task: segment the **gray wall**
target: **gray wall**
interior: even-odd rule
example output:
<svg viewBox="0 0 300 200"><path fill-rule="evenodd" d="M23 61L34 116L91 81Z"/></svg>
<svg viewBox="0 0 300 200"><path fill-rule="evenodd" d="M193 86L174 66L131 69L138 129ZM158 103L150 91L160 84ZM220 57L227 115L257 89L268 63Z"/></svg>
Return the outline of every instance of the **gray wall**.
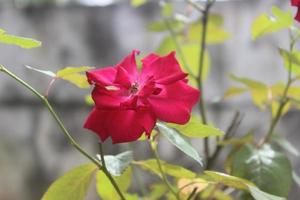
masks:
<svg viewBox="0 0 300 200"><path fill-rule="evenodd" d="M66 66L79 66L86 65L99 67L114 64L133 49L139 49L144 53L153 52L165 34L156 34L147 32L145 25L155 19L159 19L159 11L155 3L136 9L131 8L125 3L102 8L83 7L77 6L55 7L31 7L20 9L15 8L7 2L0 2L0 27L4 29L9 33L35 38L43 42L43 46L37 49L26 50L11 46L0 45L0 63L6 66L42 92L46 89L49 79L44 76L24 68L24 64L55 71ZM71 168L87 161L68 144L47 111L34 96L8 77L0 74L0 200L26 200L39 199L47 187L55 178ZM223 45L211 46L212 71L205 85L205 98L209 108L209 119L222 129L226 128L235 110L239 110L246 115L237 133L243 134L254 126L256 135L262 134L268 129L269 113L262 113L252 105L248 95L232 99L222 103L215 103L215 99L221 96L228 86L233 84L226 75L232 73L264 81L269 84L285 79L286 75L276 49L277 46L286 47L288 43L285 32L260 39L254 43L251 39L250 34L251 21L258 15L270 9L272 5L276 4L282 7L287 7L287 2L282 0L267 1L249 0L240 0L217 4L213 10L225 16L225 28L232 33L232 38ZM50 100L72 134L87 150L96 154L97 150L97 137L82 128L82 124L90 109L84 102L84 97L89 91L80 90L67 83L57 81L50 93ZM291 111L283 119L278 128L278 132L286 136L296 147L299 142L299 119L300 115L298 111ZM161 154L164 159L190 167L195 167L193 161L178 155L176 150L168 144L166 140L160 146ZM134 143L136 159L146 159L149 151L148 143ZM129 148L127 144L113 146L107 141L106 146L107 153L117 153ZM197 140L193 144L201 152L201 141ZM299 190L295 187L292 193L295 197L300 194ZM295 166L299 166L299 161L291 157ZM88 199L97 199L93 195L94 189ZM178 4L179 10L184 4Z"/></svg>

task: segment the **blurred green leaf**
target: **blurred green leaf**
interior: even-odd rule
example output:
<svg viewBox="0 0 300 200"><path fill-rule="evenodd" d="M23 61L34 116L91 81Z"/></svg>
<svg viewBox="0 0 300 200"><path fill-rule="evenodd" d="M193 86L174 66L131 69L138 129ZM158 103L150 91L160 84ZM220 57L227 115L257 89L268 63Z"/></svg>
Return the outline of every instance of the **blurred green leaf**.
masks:
<svg viewBox="0 0 300 200"><path fill-rule="evenodd" d="M234 75L230 75L230 78L233 80L245 85L249 90L251 94L254 104L258 106L259 108L263 110L265 107L266 102L267 104L268 99L268 95L269 89L264 83L254 80L247 78L239 77Z"/></svg>
<svg viewBox="0 0 300 200"><path fill-rule="evenodd" d="M110 181L102 171L98 171L97 173L96 180L97 181L96 184L98 195L103 199L110 199L119 200L120 198L118 194L115 190L114 186L112 185ZM120 189L125 195L125 197L127 193L126 192L128 189L131 183L131 169L129 166L121 176L113 177L115 181Z"/></svg>
<svg viewBox="0 0 300 200"><path fill-rule="evenodd" d="M130 164L133 159L133 155L131 151L126 151L115 156L109 155L104 156L105 161L107 169L113 176L121 176L126 169ZM101 160L101 159L100 155L97 155L98 159Z"/></svg>
<svg viewBox="0 0 300 200"><path fill-rule="evenodd" d="M87 193L88 188L90 184L94 173L97 169L97 166L93 164L85 164L87 165L82 165L68 172L64 175L58 179L48 188L47 192L43 195L42 200L84 200L85 197Z"/></svg>
<svg viewBox="0 0 300 200"><path fill-rule="evenodd" d="M285 155L281 153L276 151L268 144L263 145L260 149L253 145L247 144L234 154L232 170L233 175L247 179L251 181L257 185L260 189L268 193L279 196L287 197L289 191L291 186L292 180L292 170L291 165L289 161Z"/></svg>
<svg viewBox="0 0 300 200"><path fill-rule="evenodd" d="M147 0L130 0L131 6L136 7L137 7L141 6L147 2Z"/></svg>
<svg viewBox="0 0 300 200"><path fill-rule="evenodd" d="M223 183L223 184L237 189L244 190L250 192L250 193L254 199L259 200L285 200L285 198L272 195L262 191L250 181L223 173L211 171L204 171L204 173L207 177L208 181L219 183Z"/></svg>
<svg viewBox="0 0 300 200"><path fill-rule="evenodd" d="M92 106L96 105L95 104L93 100L91 95L86 95L85 97L85 101L87 105Z"/></svg>
<svg viewBox="0 0 300 200"><path fill-rule="evenodd" d="M198 153L190 143L174 129L170 128L164 124L158 122L156 125L159 130L160 133L166 138L175 146L187 155L192 158L196 161L202 166L203 165L202 160L199 155Z"/></svg>
<svg viewBox="0 0 300 200"><path fill-rule="evenodd" d="M293 155L298 157L299 155L300 157L300 153L298 149L289 141L285 138L281 137L277 135L272 138L280 147L288 152Z"/></svg>
<svg viewBox="0 0 300 200"><path fill-rule="evenodd" d="M181 46L181 50L186 62L188 66L186 66L176 47L172 38L170 37L166 37L162 42L159 47L157 51L157 53L161 55L165 55L172 51L176 50L177 52L176 56L178 59L180 64L185 72L188 72L188 67L189 67L191 71L193 76L198 76L199 66L200 48L198 43L184 42L183 38L179 37L177 38ZM209 54L206 50L204 57L203 76L203 80L205 80L209 72L210 64L210 59ZM192 76L189 76L189 80L190 80L192 85L195 86L197 85L195 79L192 78Z"/></svg>
<svg viewBox="0 0 300 200"><path fill-rule="evenodd" d="M163 32L168 30L167 26L166 26L165 22L161 21L155 21L151 23L147 26L147 28L148 30L154 32ZM175 19L173 19L168 21L169 25L171 26L173 30L178 30L182 28L183 26L182 22L179 21Z"/></svg>
<svg viewBox="0 0 300 200"><path fill-rule="evenodd" d="M168 126L174 128L184 135L188 137L197 138L201 138L213 136L219 136L224 135L224 132L216 128L209 125L202 124L200 119L197 117L198 116L192 115L190 120L187 124L183 125L168 123Z"/></svg>
<svg viewBox="0 0 300 200"><path fill-rule="evenodd" d="M173 13L173 4L164 2L162 6L162 16L166 17L170 17Z"/></svg>
<svg viewBox="0 0 300 200"><path fill-rule="evenodd" d="M164 195L168 190L168 189L164 183L157 183L155 184L154 184L150 186L150 191L151 189L149 196L148 196L144 199L148 200L152 200L161 199L162 195L163 197Z"/></svg>
<svg viewBox="0 0 300 200"><path fill-rule="evenodd" d="M229 87L225 93L224 93L223 97L225 98L229 98L234 96L239 95L248 91L248 90L247 88L235 87L230 87L230 89Z"/></svg>
<svg viewBox="0 0 300 200"><path fill-rule="evenodd" d="M272 12L273 16L268 16L267 14L263 14L256 18L253 23L251 33L252 31L252 37L254 40L266 34L272 33L283 29L289 28L293 23L293 17L290 11L285 12L274 6L272 9Z"/></svg>
<svg viewBox="0 0 300 200"><path fill-rule="evenodd" d="M298 185L299 188L300 186L300 177L295 173L297 172L293 171L292 174L294 182Z"/></svg>
<svg viewBox="0 0 300 200"><path fill-rule="evenodd" d="M283 58L284 66L288 71L289 69L289 65L291 61L291 70L293 74L299 75L300 73L300 51L294 50L293 52L289 52L289 51L283 49L279 49L279 52L282 58Z"/></svg>
<svg viewBox="0 0 300 200"><path fill-rule="evenodd" d="M41 42L30 38L21 37L12 35L9 35L5 33L5 30L1 29L0 30L0 43L6 43L4 44L14 45L18 46L22 48L35 48L41 46Z"/></svg>
<svg viewBox="0 0 300 200"><path fill-rule="evenodd" d="M178 178L192 178L196 177L196 174L193 172L180 166L170 164L162 160L160 160L163 170L167 175ZM140 167L145 170L147 170L162 178L161 175L157 162L155 159L147 159L149 160L133 161L134 166L135 165L137 165Z"/></svg>
<svg viewBox="0 0 300 200"><path fill-rule="evenodd" d="M230 34L224 30L221 26L223 25L223 20L222 16L218 15L214 14L216 15L210 15L210 16L207 28L207 32L208 32L206 40L207 42L207 44L213 44L222 43L230 38ZM191 41L199 43L202 36L201 37L202 29L203 29L202 24L200 20L196 20L198 21L194 23L190 26L188 33L187 39Z"/></svg>
<svg viewBox="0 0 300 200"><path fill-rule="evenodd" d="M229 145L238 146L243 145L247 143L252 143L254 139L254 137L252 133L249 133L241 137L229 138L231 139L219 141L217 144L220 145L224 146Z"/></svg>
<svg viewBox="0 0 300 200"><path fill-rule="evenodd" d="M55 73L51 71L38 69L30 66L29 65L25 65L26 68L40 73L44 74L53 78L57 76L56 75Z"/></svg>
<svg viewBox="0 0 300 200"><path fill-rule="evenodd" d="M80 88L89 88L90 86L90 84L88 82L85 74L80 74L83 72L93 69L93 67L83 66L81 67L67 67L61 70L57 71L56 75L57 77L70 82L79 87Z"/></svg>

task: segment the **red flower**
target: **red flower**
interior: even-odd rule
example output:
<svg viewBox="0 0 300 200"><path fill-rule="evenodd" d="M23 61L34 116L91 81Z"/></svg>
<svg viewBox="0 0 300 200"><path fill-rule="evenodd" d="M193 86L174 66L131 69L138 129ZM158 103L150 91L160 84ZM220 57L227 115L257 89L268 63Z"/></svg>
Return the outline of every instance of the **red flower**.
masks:
<svg viewBox="0 0 300 200"><path fill-rule="evenodd" d="M151 54L142 59L142 69L140 73L137 69L135 55L140 52L134 51L120 62L120 63L113 67L108 67L87 72L87 76L89 83L95 86L92 92L92 97L95 103L95 106L86 121L84 127L95 132L100 138L103 141L110 137L114 143L128 142L137 140L144 132L149 137L151 132L155 125L157 119L167 122L180 124L184 124L188 122L192 108L198 100L199 96L199 91L187 85L186 75L180 68L180 66L175 57L174 51L168 55L163 57L153 54Z"/></svg>
<svg viewBox="0 0 300 200"><path fill-rule="evenodd" d="M295 18L299 23L300 21L300 0L291 0L291 2L292 6L296 6L298 9L297 13L295 17Z"/></svg>

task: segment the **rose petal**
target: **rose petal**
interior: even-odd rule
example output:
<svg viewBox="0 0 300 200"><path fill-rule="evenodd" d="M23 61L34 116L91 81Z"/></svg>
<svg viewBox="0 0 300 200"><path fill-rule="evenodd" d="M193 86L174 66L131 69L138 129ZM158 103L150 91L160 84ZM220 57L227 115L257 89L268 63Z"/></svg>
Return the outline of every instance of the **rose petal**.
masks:
<svg viewBox="0 0 300 200"><path fill-rule="evenodd" d="M86 71L87 78L90 84L92 84L96 83L96 84L104 86L111 85L115 79L116 73L117 70L113 67L104 67L106 68L91 70L87 72Z"/></svg>
<svg viewBox="0 0 300 200"><path fill-rule="evenodd" d="M292 7L293 6L299 6L300 2L300 0L291 0Z"/></svg>
<svg viewBox="0 0 300 200"><path fill-rule="evenodd" d="M111 109L114 108L119 108L121 104L126 98L126 97L119 94L123 92L124 91L120 88L119 90L108 90L105 88L100 87L102 86L95 86L95 87L92 92L92 97L94 101L96 106L98 109L103 108Z"/></svg>
<svg viewBox="0 0 300 200"><path fill-rule="evenodd" d="M166 56L162 57L160 57L154 54L151 54L143 59L142 60L143 65L141 75L142 79L145 79L152 76L154 77L157 83L168 84L178 81L186 77L186 75L180 68L180 66L178 62L175 57L175 52L172 52Z"/></svg>
<svg viewBox="0 0 300 200"><path fill-rule="evenodd" d="M132 53L125 57L121 62L116 65L116 67L121 67L125 69L128 73L131 78L131 81L135 81L136 77L137 79L138 74L136 60L135 56L140 53L139 52L138 50L133 50Z"/></svg>
<svg viewBox="0 0 300 200"><path fill-rule="evenodd" d="M123 110L100 110L94 109L86 121L84 127L91 130L97 134L103 142L109 135L114 143L118 143L129 142L137 140L145 131L149 135L154 127L156 120L153 114L149 114L152 112L145 111Z"/></svg>
<svg viewBox="0 0 300 200"><path fill-rule="evenodd" d="M170 85L161 85L162 91L157 95L150 96L147 101L150 103L154 113L157 117L159 119L166 122L170 122L180 124L186 124L189 120L191 111L193 106L197 103L199 96L199 91L191 87L184 82L180 81Z"/></svg>

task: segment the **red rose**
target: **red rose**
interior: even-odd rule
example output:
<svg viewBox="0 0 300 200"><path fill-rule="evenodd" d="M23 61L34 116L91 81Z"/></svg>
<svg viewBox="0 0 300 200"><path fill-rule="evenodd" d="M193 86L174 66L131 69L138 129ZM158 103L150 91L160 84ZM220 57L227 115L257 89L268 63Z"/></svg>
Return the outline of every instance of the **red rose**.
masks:
<svg viewBox="0 0 300 200"><path fill-rule="evenodd" d="M87 72L87 76L89 83L95 86L92 92L92 97L95 103L95 106L86 121L84 127L95 132L100 138L103 141L110 137L114 143L128 142L137 140L144 132L149 137L151 132L155 125L157 119L167 122L180 124L184 124L188 122L192 108L197 102L199 97L199 91L187 85L186 74L181 70L178 62L175 57L174 51L168 55L163 57L153 54L151 54L142 59L142 70L138 72L135 57L138 51L134 51L120 62L120 63L113 67L108 67Z"/></svg>
<svg viewBox="0 0 300 200"><path fill-rule="evenodd" d="M300 0L291 0L291 2L292 6L296 6L298 9L297 13L295 17L295 18L299 23L300 21Z"/></svg>

